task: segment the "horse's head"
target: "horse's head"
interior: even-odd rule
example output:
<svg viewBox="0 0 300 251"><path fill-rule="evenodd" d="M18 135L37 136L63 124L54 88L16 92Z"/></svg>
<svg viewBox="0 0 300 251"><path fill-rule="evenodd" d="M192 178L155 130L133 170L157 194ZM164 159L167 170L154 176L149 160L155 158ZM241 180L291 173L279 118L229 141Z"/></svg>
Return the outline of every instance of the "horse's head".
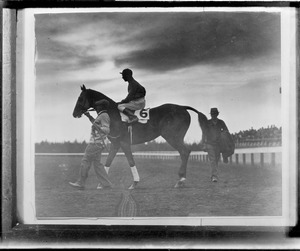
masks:
<svg viewBox="0 0 300 251"><path fill-rule="evenodd" d="M88 92L85 86L84 85L82 86L81 87L82 92L81 90L80 96L79 96L74 109L73 113L73 117L78 118L80 118L84 112L86 112L91 106L88 96Z"/></svg>

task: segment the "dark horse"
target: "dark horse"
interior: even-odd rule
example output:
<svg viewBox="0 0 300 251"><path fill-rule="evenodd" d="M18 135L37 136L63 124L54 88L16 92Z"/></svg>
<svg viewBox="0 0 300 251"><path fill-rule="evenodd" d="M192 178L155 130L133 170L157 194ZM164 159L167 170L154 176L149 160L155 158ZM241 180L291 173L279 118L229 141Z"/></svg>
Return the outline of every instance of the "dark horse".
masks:
<svg viewBox="0 0 300 251"><path fill-rule="evenodd" d="M191 117L187 110L192 110L198 114L198 121L203 133L205 133L205 126L208 118L202 113L191 107L187 106L182 106L174 104L166 104L150 109L150 119L146 124L136 123L132 125L132 139L128 132L128 124L121 121L121 117L116 102L103 94L94 90L88 89L83 85L81 88L81 93L78 99L73 112L73 116L77 118L81 117L84 112L91 108L95 108L95 102L102 99L108 100L110 104L108 111L111 121L109 139L112 142L105 166L110 167L110 166L120 147L124 152L130 166L134 168L135 164L131 149L131 145L147 142L161 136L174 148L179 152L182 161L178 172L179 180L174 187L179 187L183 185L186 177L187 162L191 151L187 147L184 143L184 137L190 125Z"/></svg>

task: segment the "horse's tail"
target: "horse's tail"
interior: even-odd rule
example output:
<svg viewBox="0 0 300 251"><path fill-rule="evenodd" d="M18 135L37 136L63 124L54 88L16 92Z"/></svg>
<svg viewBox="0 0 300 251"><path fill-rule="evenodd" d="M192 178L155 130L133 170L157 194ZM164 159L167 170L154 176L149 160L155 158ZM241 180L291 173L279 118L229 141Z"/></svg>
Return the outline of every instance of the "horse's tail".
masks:
<svg viewBox="0 0 300 251"><path fill-rule="evenodd" d="M185 106L183 107L187 110L191 110L197 113L198 115L198 122L201 128L203 134L205 135L207 130L207 124L208 120L206 116L205 115L194 108L189 106Z"/></svg>

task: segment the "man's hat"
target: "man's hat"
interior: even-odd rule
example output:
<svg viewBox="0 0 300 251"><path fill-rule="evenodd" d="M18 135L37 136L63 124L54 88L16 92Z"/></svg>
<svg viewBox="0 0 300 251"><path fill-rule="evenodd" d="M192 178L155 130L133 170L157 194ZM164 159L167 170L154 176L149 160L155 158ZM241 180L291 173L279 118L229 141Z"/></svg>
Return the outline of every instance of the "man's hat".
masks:
<svg viewBox="0 0 300 251"><path fill-rule="evenodd" d="M121 72L120 73L120 74L125 75L131 75L131 77L133 73L131 69L127 68L125 69Z"/></svg>
<svg viewBox="0 0 300 251"><path fill-rule="evenodd" d="M219 114L219 112L217 108L211 108L210 113L211 114Z"/></svg>
<svg viewBox="0 0 300 251"><path fill-rule="evenodd" d="M104 108L104 109L109 107L109 101L105 100L107 99L103 99L95 102L95 106L100 106Z"/></svg>

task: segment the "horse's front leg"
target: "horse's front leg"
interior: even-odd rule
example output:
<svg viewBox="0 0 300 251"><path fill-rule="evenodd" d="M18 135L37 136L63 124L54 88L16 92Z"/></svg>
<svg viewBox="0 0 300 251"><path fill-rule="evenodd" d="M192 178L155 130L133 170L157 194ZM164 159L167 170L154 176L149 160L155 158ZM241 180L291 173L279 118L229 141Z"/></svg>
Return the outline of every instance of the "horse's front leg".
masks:
<svg viewBox="0 0 300 251"><path fill-rule="evenodd" d="M140 180L140 178L137 169L135 165L135 163L131 149L131 147L130 143L124 142L122 142L121 145L121 147L128 161L131 171L133 178L133 184L127 189L134 189Z"/></svg>
<svg viewBox="0 0 300 251"><path fill-rule="evenodd" d="M107 173L108 173L113 160L115 157L120 147L120 141L113 141L111 145L109 153L104 167Z"/></svg>

